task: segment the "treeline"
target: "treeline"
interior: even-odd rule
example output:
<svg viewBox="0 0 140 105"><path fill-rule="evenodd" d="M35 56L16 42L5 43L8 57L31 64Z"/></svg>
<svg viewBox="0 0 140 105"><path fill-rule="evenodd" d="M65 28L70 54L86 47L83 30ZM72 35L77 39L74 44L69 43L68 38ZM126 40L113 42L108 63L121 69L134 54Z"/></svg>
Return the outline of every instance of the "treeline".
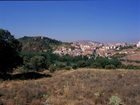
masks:
<svg viewBox="0 0 140 105"><path fill-rule="evenodd" d="M23 58L23 64L21 68L21 70L26 71L34 70L37 71L41 70L46 69L50 70L52 72L56 70L67 69L67 70L81 68L85 68L83 67L90 68L101 68L110 69L114 69L122 67L122 65L120 61L116 58L106 58L97 56L96 58L95 54L93 54L89 56L79 56L73 57L69 55L65 55L61 56L57 54L55 54L50 51L46 52L22 52L21 55Z"/></svg>

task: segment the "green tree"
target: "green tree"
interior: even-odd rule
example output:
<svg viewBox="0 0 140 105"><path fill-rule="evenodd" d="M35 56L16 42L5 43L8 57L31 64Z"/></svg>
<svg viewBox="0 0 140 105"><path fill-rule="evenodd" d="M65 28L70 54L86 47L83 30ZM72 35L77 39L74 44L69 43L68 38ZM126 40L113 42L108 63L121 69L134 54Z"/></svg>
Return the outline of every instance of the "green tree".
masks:
<svg viewBox="0 0 140 105"><path fill-rule="evenodd" d="M107 65L106 64L105 69L116 69L116 67L114 65L110 64L111 65Z"/></svg>
<svg viewBox="0 0 140 105"><path fill-rule="evenodd" d="M118 67L118 68L123 64L118 60L119 59L114 58L110 59L110 64L114 65L114 67Z"/></svg>
<svg viewBox="0 0 140 105"><path fill-rule="evenodd" d="M37 71L41 69L45 68L45 58L42 56L37 55L37 56L32 57L30 61L31 68Z"/></svg>
<svg viewBox="0 0 140 105"><path fill-rule="evenodd" d="M49 71L52 73L56 71L57 70L56 65L52 64L51 64L49 68Z"/></svg>
<svg viewBox="0 0 140 105"><path fill-rule="evenodd" d="M22 63L22 59L19 55L19 53L21 50L22 45L21 44L19 41L14 38L14 36L12 36L10 32L6 30L0 29L0 73L2 74L6 74L7 72L11 72L13 68L17 67L18 65Z"/></svg>
<svg viewBox="0 0 140 105"><path fill-rule="evenodd" d="M72 67L72 69L77 69L78 68L76 64L73 64Z"/></svg>
<svg viewBox="0 0 140 105"><path fill-rule="evenodd" d="M87 65L86 66L86 61L82 60L78 61L77 62L77 66L83 68L81 67L86 67Z"/></svg>

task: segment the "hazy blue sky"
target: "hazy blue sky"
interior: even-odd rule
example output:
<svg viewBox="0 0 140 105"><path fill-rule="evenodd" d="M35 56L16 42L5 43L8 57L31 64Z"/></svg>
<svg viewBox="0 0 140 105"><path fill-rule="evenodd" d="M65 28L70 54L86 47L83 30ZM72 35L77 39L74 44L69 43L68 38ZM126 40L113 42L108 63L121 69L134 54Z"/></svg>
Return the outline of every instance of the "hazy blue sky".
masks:
<svg viewBox="0 0 140 105"><path fill-rule="evenodd" d="M112 41L135 41L140 40L140 0L91 0L85 1L80 1L25 1L10 1L12 2L6 1L0 1L0 28L8 29L11 33L15 35L16 38L26 35L44 35L53 38L66 41L81 40L86 40L105 41L103 42Z"/></svg>

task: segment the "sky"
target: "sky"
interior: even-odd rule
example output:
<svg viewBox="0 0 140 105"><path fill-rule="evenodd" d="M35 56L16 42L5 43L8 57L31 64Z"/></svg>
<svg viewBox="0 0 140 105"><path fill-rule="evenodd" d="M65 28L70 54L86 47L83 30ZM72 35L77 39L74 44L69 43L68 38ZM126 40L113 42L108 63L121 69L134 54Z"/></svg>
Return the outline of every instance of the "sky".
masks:
<svg viewBox="0 0 140 105"><path fill-rule="evenodd" d="M2 28L8 30L17 38L19 38L23 36L38 36L40 35L45 36L63 41L89 40L104 42L119 42L126 41L124 42L139 41L140 39L140 0L84 0L71 0L67 1L63 0L61 1L57 1L53 0L55 1L0 1L0 28Z"/></svg>

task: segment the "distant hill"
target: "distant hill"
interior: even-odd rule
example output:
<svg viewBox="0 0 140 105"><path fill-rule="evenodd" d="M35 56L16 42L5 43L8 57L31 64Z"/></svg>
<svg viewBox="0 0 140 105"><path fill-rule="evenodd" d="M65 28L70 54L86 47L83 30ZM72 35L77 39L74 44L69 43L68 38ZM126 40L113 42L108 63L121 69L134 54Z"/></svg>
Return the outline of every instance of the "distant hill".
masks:
<svg viewBox="0 0 140 105"><path fill-rule="evenodd" d="M77 40L79 41L74 41L73 43L86 44L99 45L104 43L102 43L90 40Z"/></svg>
<svg viewBox="0 0 140 105"><path fill-rule="evenodd" d="M36 52L41 51L47 51L49 49L53 49L57 46L63 44L63 42L53 39L47 37L39 36L32 37L26 36L23 37L18 39L22 44L23 45L22 50L23 51L38 51Z"/></svg>

